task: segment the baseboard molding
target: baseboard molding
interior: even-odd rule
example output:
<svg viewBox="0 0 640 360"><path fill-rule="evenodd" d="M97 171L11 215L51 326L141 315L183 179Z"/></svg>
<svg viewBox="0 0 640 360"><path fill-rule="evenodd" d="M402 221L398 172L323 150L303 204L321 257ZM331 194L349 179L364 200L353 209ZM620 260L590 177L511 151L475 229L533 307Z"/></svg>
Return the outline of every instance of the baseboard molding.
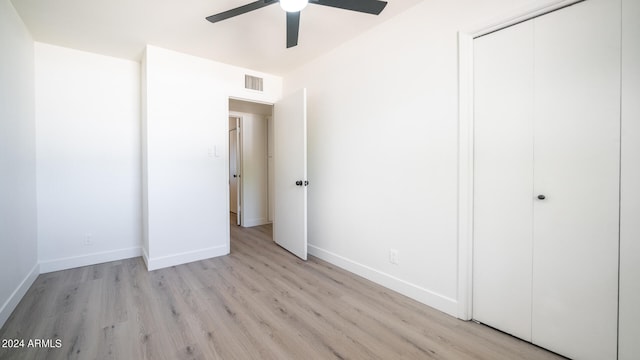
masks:
<svg viewBox="0 0 640 360"><path fill-rule="evenodd" d="M270 223L267 218L258 218L256 219L248 219L244 220L242 226L245 227L250 227L264 225Z"/></svg>
<svg viewBox="0 0 640 360"><path fill-rule="evenodd" d="M149 257L147 252L145 248L144 247L141 249L142 253L142 257L146 267L149 269Z"/></svg>
<svg viewBox="0 0 640 360"><path fill-rule="evenodd" d="M308 245L308 253L330 263L404 295L431 307L455 317L458 317L458 304L456 300L452 299L385 273L318 247L312 245Z"/></svg>
<svg viewBox="0 0 640 360"><path fill-rule="evenodd" d="M128 248L102 252L94 253L72 257L43 261L40 262L40 273L45 273L69 269L78 267L91 265L141 256L141 248L137 247L132 248Z"/></svg>
<svg viewBox="0 0 640 360"><path fill-rule="evenodd" d="M148 271L151 271L159 269L183 264L202 260L225 255L229 254L229 245L224 245L222 246L212 247L198 250L169 255L170 256L152 257L154 258L148 257L148 254L144 253L146 263Z"/></svg>
<svg viewBox="0 0 640 360"><path fill-rule="evenodd" d="M36 263L29 273L26 276L10 296L4 303L0 309L0 328L3 326L17 306L20 301L21 300L40 273L40 266Z"/></svg>

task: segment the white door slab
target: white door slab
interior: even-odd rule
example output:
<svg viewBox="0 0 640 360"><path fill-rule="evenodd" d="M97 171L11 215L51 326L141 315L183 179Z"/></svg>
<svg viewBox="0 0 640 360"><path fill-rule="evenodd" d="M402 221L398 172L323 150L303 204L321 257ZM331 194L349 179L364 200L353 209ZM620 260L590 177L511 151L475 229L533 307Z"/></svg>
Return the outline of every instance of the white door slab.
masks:
<svg viewBox="0 0 640 360"><path fill-rule="evenodd" d="M237 159L238 152L237 151L237 129L233 129L229 131L229 180L230 194L229 198L230 202L230 211L235 214L237 214L238 208L238 196Z"/></svg>
<svg viewBox="0 0 640 360"><path fill-rule="evenodd" d="M533 23L528 21L475 40L474 45L475 141L474 210L473 295L473 315L474 319L531 342L531 307L533 186Z"/></svg>
<svg viewBox="0 0 640 360"><path fill-rule="evenodd" d="M617 359L619 232L620 120L620 0L587 0L474 40L474 123L474 212L473 317L481 321L565 356L577 359Z"/></svg>
<svg viewBox="0 0 640 360"><path fill-rule="evenodd" d="M534 217L532 337L534 343L574 359L616 359L617 350L620 138L620 2L616 0L587 0L535 20L535 165L535 192L547 198L535 201Z"/></svg>
<svg viewBox="0 0 640 360"><path fill-rule="evenodd" d="M276 243L303 260L307 259L307 154L306 113L306 89L302 89L286 97L274 105L274 145L274 209L273 236Z"/></svg>

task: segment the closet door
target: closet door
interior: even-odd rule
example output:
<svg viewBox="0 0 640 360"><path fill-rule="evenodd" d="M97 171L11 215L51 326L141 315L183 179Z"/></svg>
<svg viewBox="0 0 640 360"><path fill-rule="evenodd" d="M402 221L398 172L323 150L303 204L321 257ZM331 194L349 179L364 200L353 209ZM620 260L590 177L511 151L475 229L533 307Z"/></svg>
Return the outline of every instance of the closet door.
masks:
<svg viewBox="0 0 640 360"><path fill-rule="evenodd" d="M531 342L531 311L533 179L533 23L528 21L474 40L475 141L474 148L475 173L474 184L474 248L473 271L473 315L475 319Z"/></svg>
<svg viewBox="0 0 640 360"><path fill-rule="evenodd" d="M578 359L615 359L617 355L620 123L620 0L587 0L474 40L475 89L474 214L473 317L477 320L566 356Z"/></svg>
<svg viewBox="0 0 640 360"><path fill-rule="evenodd" d="M589 0L535 19L534 48L535 55L534 175L535 193L546 196L544 200L536 200L534 210L532 340L536 344L575 359L615 359L617 350L618 242L619 236L620 74L620 3L614 0Z"/></svg>

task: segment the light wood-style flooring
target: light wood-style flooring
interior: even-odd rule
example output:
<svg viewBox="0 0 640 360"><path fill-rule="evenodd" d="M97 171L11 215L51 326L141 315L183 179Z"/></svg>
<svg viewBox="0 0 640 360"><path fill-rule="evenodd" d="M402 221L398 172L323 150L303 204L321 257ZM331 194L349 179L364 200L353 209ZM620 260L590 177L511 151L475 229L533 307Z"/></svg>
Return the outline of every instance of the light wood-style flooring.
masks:
<svg viewBox="0 0 640 360"><path fill-rule="evenodd" d="M0 332L0 339L61 339L61 348L27 348L15 349L0 348L0 359L345 359L562 359L556 355L485 326L456 319L313 257L304 263L272 242L270 225L245 229L232 225L231 255L148 272L141 258L130 259L40 275Z"/></svg>

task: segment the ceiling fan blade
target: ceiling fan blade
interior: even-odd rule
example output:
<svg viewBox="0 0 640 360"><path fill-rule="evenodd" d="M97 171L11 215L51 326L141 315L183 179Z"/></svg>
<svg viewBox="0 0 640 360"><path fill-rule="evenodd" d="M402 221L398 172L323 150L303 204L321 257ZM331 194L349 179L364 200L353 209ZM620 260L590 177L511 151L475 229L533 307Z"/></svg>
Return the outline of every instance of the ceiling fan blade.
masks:
<svg viewBox="0 0 640 360"><path fill-rule="evenodd" d="M259 0L221 13L220 13L206 17L206 21L207 20L213 23L217 22L236 16L270 5L278 2L278 0Z"/></svg>
<svg viewBox="0 0 640 360"><path fill-rule="evenodd" d="M371 0L309 0L309 3L328 6L338 8L360 12L372 14L376 15L380 14L387 4L387 1Z"/></svg>
<svg viewBox="0 0 640 360"><path fill-rule="evenodd" d="M300 11L296 12L286 12L287 42L287 48L295 47L298 43L299 26L300 18Z"/></svg>

